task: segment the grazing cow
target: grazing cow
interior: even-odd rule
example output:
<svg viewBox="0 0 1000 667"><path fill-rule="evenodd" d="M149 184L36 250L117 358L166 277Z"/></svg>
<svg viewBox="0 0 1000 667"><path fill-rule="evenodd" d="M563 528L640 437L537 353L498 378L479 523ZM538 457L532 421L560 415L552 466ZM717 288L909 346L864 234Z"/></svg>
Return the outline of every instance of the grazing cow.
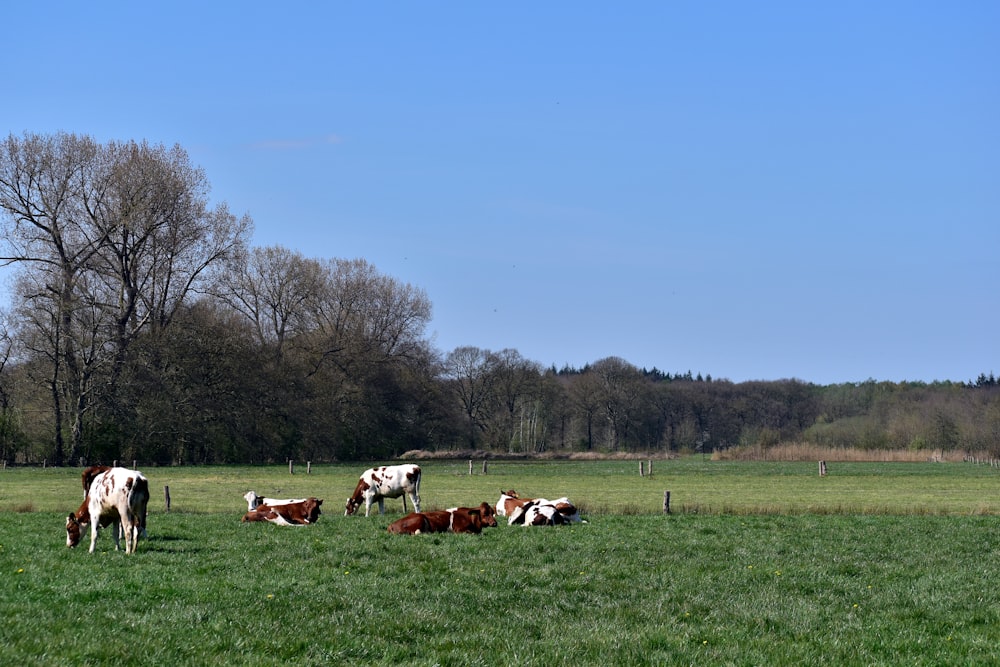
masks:
<svg viewBox="0 0 1000 667"><path fill-rule="evenodd" d="M576 507L565 497L550 501L543 498L520 498L515 490L501 491L501 496L496 505L497 514L501 516L507 516L509 525L521 524L526 525L558 525L577 522L584 522L580 516Z"/></svg>
<svg viewBox="0 0 1000 667"><path fill-rule="evenodd" d="M146 515L149 496L148 481L140 472L123 468L111 468L94 476L86 499L76 512L70 513L66 521L67 547L75 547L81 540L83 528L87 523L91 523L91 542L89 552L94 553L99 529L112 525L116 551L120 548L119 532L124 533L126 554L134 554L140 534L145 532Z"/></svg>
<svg viewBox="0 0 1000 667"><path fill-rule="evenodd" d="M419 490L421 475L421 467L411 464L392 466L384 466L367 470L362 475L352 495L347 501L345 516L353 515L363 502L365 506L365 516L369 517L372 504L378 502L379 514L384 514L384 498L397 498L406 494L412 499L415 514L420 512L420 503Z"/></svg>
<svg viewBox="0 0 1000 667"><path fill-rule="evenodd" d="M495 520L490 513L491 524L484 520L482 506L475 508L454 508L442 511L415 512L393 522L387 528L387 532L395 534L408 534L415 535L424 533L447 532L480 534L484 525L497 525ZM489 504L484 504L489 509Z"/></svg>
<svg viewBox="0 0 1000 667"><path fill-rule="evenodd" d="M320 506L324 500L310 497L300 501L294 501L289 503L273 505L262 504L247 512L242 518L241 522L269 521L279 525L307 525L316 523L321 513Z"/></svg>
<svg viewBox="0 0 1000 667"><path fill-rule="evenodd" d="M307 498L287 499L278 499L258 496L254 491L248 491L244 497L248 504L248 511L252 511L261 505L265 505L272 506L303 502Z"/></svg>

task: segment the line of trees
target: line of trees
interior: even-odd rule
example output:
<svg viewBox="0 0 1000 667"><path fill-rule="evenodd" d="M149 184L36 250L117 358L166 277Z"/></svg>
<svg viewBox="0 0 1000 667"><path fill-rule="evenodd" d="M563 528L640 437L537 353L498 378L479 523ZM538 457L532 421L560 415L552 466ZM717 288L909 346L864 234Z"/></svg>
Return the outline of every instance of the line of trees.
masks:
<svg viewBox="0 0 1000 667"><path fill-rule="evenodd" d="M0 318L0 459L13 462L71 463L137 459L159 464L387 459L411 450L479 449L508 454L581 451L699 451L797 441L844 447L962 449L1000 454L1000 390L992 373L966 383L865 383L819 386L794 380L739 383L637 368L620 357L607 357L581 368L545 368L510 349L492 351L469 346L442 353L426 337L432 305L425 291L385 275L362 259L311 259L284 247L251 247L252 220L209 204L207 179L181 148L130 142L99 143L83 135L10 135L0 147L0 217L5 245L2 260L14 270L9 307Z"/></svg>

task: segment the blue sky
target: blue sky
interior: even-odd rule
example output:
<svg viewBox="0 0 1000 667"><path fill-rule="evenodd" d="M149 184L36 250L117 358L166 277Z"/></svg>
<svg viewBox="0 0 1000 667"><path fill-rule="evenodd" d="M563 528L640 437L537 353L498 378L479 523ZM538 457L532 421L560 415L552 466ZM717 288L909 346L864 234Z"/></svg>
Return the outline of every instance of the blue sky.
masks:
<svg viewBox="0 0 1000 667"><path fill-rule="evenodd" d="M182 145L212 183L212 198L254 218L256 245L282 245L312 257L363 257L386 274L426 290L435 310L428 334L443 353L465 344L493 350L511 348L547 366L579 366L615 355L641 367L743 380L796 378L821 384L866 380L967 380L1000 368L1000 2L659 2L626 2L18 3L3 10L5 66L0 132L63 132Z"/></svg>

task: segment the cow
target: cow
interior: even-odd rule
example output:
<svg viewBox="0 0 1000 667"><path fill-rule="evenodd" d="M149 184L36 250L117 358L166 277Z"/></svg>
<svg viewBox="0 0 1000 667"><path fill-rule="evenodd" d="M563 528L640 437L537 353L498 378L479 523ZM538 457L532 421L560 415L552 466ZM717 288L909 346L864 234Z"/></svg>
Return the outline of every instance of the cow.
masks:
<svg viewBox="0 0 1000 667"><path fill-rule="evenodd" d="M150 496L147 479L138 471L115 467L94 475L86 498L76 512L70 513L66 521L67 546L73 548L80 542L84 525L91 523L91 541L89 552L94 553L99 529L112 525L116 551L120 548L119 532L124 533L126 555L135 552L139 536L145 533L147 507Z"/></svg>
<svg viewBox="0 0 1000 667"><path fill-rule="evenodd" d="M497 516L508 517L516 509L524 505L532 499L521 499L517 492L513 489L505 491L500 491L500 498L496 504L495 508Z"/></svg>
<svg viewBox="0 0 1000 667"><path fill-rule="evenodd" d="M472 513L478 511L481 521L482 527L497 527L498 525L496 520L494 507L488 503L484 502L475 508L451 508L447 511L461 510Z"/></svg>
<svg viewBox="0 0 1000 667"><path fill-rule="evenodd" d="M268 521L280 525L307 525L316 523L321 513L320 507L324 500L310 497L303 500L273 505L261 504L245 514L240 521L245 522Z"/></svg>
<svg viewBox="0 0 1000 667"><path fill-rule="evenodd" d="M391 523L387 528L387 532L394 534L408 534L413 535L440 532L467 533L480 534L484 525L497 525L492 516L492 509L485 503L479 507L475 508L453 508L441 511L419 512L411 513ZM487 520L482 513L484 504L490 513Z"/></svg>
<svg viewBox="0 0 1000 667"><path fill-rule="evenodd" d="M521 498L515 490L501 491L501 495L496 505L497 515L508 517L508 525L558 525L579 522L583 522L576 507L565 497L554 500L548 500L544 498Z"/></svg>
<svg viewBox="0 0 1000 667"><path fill-rule="evenodd" d="M260 505L267 505L272 506L303 502L307 498L287 499L278 499L258 496L255 491L249 491L243 496L248 504L248 511L252 511Z"/></svg>
<svg viewBox="0 0 1000 667"><path fill-rule="evenodd" d="M363 502L365 506L365 516L369 517L372 504L378 502L379 514L384 514L384 498L397 498L406 494L412 499L415 514L420 512L420 503L419 490L421 475L421 467L411 464L392 466L383 466L366 470L361 476L351 497L347 500L345 516L353 515Z"/></svg>

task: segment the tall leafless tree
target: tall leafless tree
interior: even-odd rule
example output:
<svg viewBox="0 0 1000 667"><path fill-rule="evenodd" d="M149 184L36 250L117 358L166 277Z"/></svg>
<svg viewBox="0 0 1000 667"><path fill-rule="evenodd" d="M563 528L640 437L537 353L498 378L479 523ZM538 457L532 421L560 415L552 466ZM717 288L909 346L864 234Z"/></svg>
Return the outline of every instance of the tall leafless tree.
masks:
<svg viewBox="0 0 1000 667"><path fill-rule="evenodd" d="M20 294L23 306L29 306L38 316L24 320L39 328L34 340L47 342L51 366L56 464L75 459L81 449L84 416L91 407L94 373L103 363L110 366L107 395L115 395L115 382L130 345L141 330L166 326L178 306L207 276L207 269L239 246L250 229L249 218L236 219L222 204L210 210L207 199L208 185L203 173L189 165L186 153L178 147L171 149L132 142L100 145L90 137L64 134L9 136L0 146L0 221L3 225L5 248L0 261L19 264L25 277ZM64 438L68 424L70 437L68 452Z"/></svg>

